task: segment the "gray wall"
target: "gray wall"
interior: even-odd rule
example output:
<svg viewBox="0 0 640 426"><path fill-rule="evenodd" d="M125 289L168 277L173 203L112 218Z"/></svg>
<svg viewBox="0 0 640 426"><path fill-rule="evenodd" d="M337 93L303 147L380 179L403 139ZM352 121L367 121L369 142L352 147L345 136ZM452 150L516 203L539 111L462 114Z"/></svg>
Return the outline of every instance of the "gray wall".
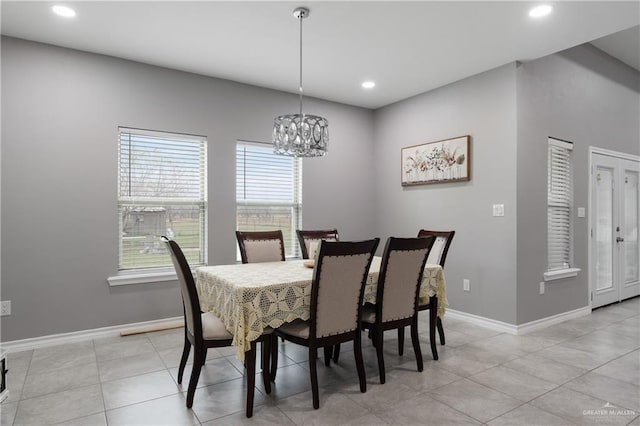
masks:
<svg viewBox="0 0 640 426"><path fill-rule="evenodd" d="M206 135L209 142L209 264L235 262L235 140L270 140L273 117L296 111L298 96L162 68L10 38L2 38L2 264L2 300L13 300L13 315L2 318L2 339L6 341L182 315L176 282L109 287L105 279L117 273L117 213L116 204L117 126L123 126ZM359 239L373 236L375 221L372 213L374 206L373 116L372 111L306 98L304 110L327 117L331 125L330 154L325 158L304 160L303 224L308 227L337 226L343 238Z"/></svg>
<svg viewBox="0 0 640 426"><path fill-rule="evenodd" d="M378 110L375 115L375 173L377 229L381 237L416 235L420 228L457 231L447 259L446 272L448 299L452 309L515 324L516 316L516 85L516 66L511 64L455 83ZM403 147L465 135L471 135L471 181L464 183L437 184L402 188L400 184L400 151ZM492 217L492 204L505 204L505 217ZM463 292L463 278L470 279L470 292Z"/></svg>
<svg viewBox="0 0 640 426"><path fill-rule="evenodd" d="M518 236L517 259L518 267L517 324L524 323L579 308L588 305L588 219L589 215L588 196L589 164L588 147L593 146L640 155L640 73L590 45L583 45L554 55L548 56L519 66L517 74L518 112L517 180L518 184ZM574 256L576 266L583 270L576 277L546 283L545 295L540 295L538 286L546 269L546 207L547 139L548 135L574 142L574 206L587 208L587 218L574 218Z"/></svg>
<svg viewBox="0 0 640 426"><path fill-rule="evenodd" d="M545 296L537 293L546 265L546 145L548 135L575 142L575 205L587 207L587 147L591 145L640 155L640 74L588 44L522 65L507 65L372 112L316 99L305 99L305 110L327 117L331 124L330 155L321 159L303 160L303 227L311 228L338 227L342 239L415 235L420 228L455 229L457 233L446 264L450 308L518 325L587 305L587 219L575 219L575 260L583 270L576 278L548 283ZM6 341L182 315L176 282L109 287L106 278L117 273L116 149L118 125L206 135L209 141L209 264L235 262L235 140L269 140L273 116L295 111L297 98L291 94L5 37L2 42L1 248L2 300L12 300L13 315L2 319L2 341ZM400 148L467 134L471 135L471 182L402 188L400 184ZM492 204L505 204L505 217L492 217ZM462 279L471 279L471 292L462 291Z"/></svg>

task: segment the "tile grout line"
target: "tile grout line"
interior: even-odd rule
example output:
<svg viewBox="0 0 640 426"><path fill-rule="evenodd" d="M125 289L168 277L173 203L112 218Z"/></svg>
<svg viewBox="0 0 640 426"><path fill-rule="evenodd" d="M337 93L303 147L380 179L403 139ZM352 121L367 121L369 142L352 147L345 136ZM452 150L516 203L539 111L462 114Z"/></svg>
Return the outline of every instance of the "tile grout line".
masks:
<svg viewBox="0 0 640 426"><path fill-rule="evenodd" d="M96 356L96 364L98 371L98 378L100 389L101 399L102 397L103 412L105 423L108 426L109 424L108 418L107 416L106 403L104 397L104 392L101 379L100 376L100 370L98 366L97 354L95 350L95 339L93 339L92 342L93 349Z"/></svg>

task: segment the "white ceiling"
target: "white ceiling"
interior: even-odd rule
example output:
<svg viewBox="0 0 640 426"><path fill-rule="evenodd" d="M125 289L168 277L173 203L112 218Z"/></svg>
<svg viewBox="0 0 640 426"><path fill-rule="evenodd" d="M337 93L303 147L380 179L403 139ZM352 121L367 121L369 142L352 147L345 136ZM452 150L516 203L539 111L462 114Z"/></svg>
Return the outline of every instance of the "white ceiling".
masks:
<svg viewBox="0 0 640 426"><path fill-rule="evenodd" d="M409 2L387 1L280 2L260 1L140 2L60 1L76 10L77 16L71 19L60 18L51 12L52 1L1 1L1 32L5 35L114 56L195 73L296 93L298 84L298 21L292 17L292 10L299 5L311 8L310 17L304 21L304 87L306 95L369 108L377 108L514 61L528 61L637 26L633 30L594 43L638 69L640 2L578 1L554 1L554 13L537 21L528 16L529 9L540 2L519 1L505 2ZM363 90L359 85L369 78L378 84L373 90Z"/></svg>

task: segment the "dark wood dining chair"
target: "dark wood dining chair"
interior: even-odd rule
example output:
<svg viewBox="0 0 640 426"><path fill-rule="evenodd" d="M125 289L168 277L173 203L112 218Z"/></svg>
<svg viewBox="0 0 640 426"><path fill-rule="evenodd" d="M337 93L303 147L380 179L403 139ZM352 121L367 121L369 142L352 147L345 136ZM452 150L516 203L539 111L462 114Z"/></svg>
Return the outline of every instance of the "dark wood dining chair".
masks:
<svg viewBox="0 0 640 426"><path fill-rule="evenodd" d="M418 371L423 371L423 363L418 334L418 316L419 294L425 266L429 252L434 243L435 237L415 238L400 238L390 237L387 241L384 249L377 286L376 299L376 305L366 304L363 309L361 318L363 328L370 330L377 355L380 383L385 384L385 371L383 351L383 331L411 326L411 337L417 364ZM432 352L436 344L432 341Z"/></svg>
<svg viewBox="0 0 640 426"><path fill-rule="evenodd" d="M337 229L333 229L329 230L296 230L298 240L300 245L302 257L304 260L314 256L318 245L321 240L332 241L339 241L339 237Z"/></svg>
<svg viewBox="0 0 640 426"><path fill-rule="evenodd" d="M435 237L435 241L428 257L427 264L438 264L444 269L446 258L452 241L456 231L436 231L421 229L418 234L418 237ZM430 310L431 318L436 317L436 326L441 345L445 345L445 336L441 317L437 317L437 297L434 296L429 299L429 302L419 305L418 311ZM399 353L402 356L404 340L404 329L398 331ZM435 335L434 330L430 326L430 340L435 341Z"/></svg>
<svg viewBox="0 0 640 426"><path fill-rule="evenodd" d="M327 230L296 230L297 236L301 250L302 258L305 259L315 258L318 247L321 240L332 241L339 241L339 237L337 229L329 229ZM328 367L332 358L335 363L339 360L340 344L338 344L331 350L325 351L325 363Z"/></svg>
<svg viewBox="0 0 640 426"><path fill-rule="evenodd" d="M283 234L281 230L275 231L236 231L236 235L239 246L242 262L243 264L250 263L281 261L285 261L285 254Z"/></svg>
<svg viewBox="0 0 640 426"><path fill-rule="evenodd" d="M206 362L207 348L231 346L233 338L219 318L210 312L201 312L199 299L194 279L187 261L179 245L174 241L162 235L161 240L165 243L169 251L178 279L182 296L185 325L185 341L178 372L178 383L181 384L183 375L191 347L194 346L194 356L191 375L187 392L186 404L187 408L192 408L195 391L202 367ZM255 373L256 341L252 341L250 350L245 353L245 361L247 384L246 416L252 418L255 387ZM268 329L263 336L259 339L262 343L262 359L263 365L269 365L270 347L272 329ZM268 369L263 368L262 375L266 393L271 393L271 383Z"/></svg>
<svg viewBox="0 0 640 426"><path fill-rule="evenodd" d="M285 261L285 254L283 233L280 229L276 231L236 231L236 235L243 264L279 261ZM275 380L276 367L278 360L278 342L274 335L271 341L271 356L270 354L271 363L270 372L271 380ZM261 367L265 369L264 361L262 361Z"/></svg>
<svg viewBox="0 0 640 426"><path fill-rule="evenodd" d="M366 381L361 344L361 324L360 319L364 289L372 259L380 240L376 238L371 240L356 242L334 242L322 241L319 246L317 261L314 270L311 292L310 309L310 319L306 321L297 321L285 324L276 330L276 334L291 342L308 347L308 354L313 403L314 410L319 408L319 394L316 361L318 348L330 349L337 344L350 341L354 342L354 354L361 392L366 392Z"/></svg>

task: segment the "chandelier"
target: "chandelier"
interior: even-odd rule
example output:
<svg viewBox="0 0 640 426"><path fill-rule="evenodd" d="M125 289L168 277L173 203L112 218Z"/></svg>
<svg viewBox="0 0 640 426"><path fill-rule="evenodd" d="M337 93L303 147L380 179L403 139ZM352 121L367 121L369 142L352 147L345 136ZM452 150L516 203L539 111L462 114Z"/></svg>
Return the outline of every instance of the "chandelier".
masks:
<svg viewBox="0 0 640 426"><path fill-rule="evenodd" d="M273 129L273 142L275 154L296 157L313 157L324 156L327 151L327 143L329 139L328 126L328 121L322 117L303 113L302 104L303 91L302 78L302 20L309 16L309 9L302 7L298 7L293 12L293 16L299 20L300 24L300 62L299 87L300 107L299 114L293 114L283 115L275 118Z"/></svg>

